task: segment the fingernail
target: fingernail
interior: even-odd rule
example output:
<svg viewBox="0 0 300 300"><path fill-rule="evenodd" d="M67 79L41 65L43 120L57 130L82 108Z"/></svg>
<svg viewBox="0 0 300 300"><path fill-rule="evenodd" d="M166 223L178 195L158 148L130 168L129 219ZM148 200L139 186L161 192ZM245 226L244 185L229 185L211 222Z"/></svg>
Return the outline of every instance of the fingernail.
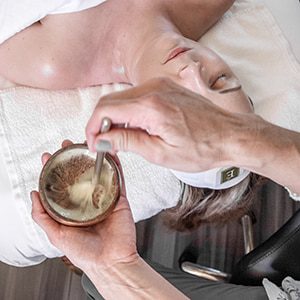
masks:
<svg viewBox="0 0 300 300"><path fill-rule="evenodd" d="M106 140L99 140L96 145L96 151L103 152L107 152L112 150L112 146L110 142Z"/></svg>

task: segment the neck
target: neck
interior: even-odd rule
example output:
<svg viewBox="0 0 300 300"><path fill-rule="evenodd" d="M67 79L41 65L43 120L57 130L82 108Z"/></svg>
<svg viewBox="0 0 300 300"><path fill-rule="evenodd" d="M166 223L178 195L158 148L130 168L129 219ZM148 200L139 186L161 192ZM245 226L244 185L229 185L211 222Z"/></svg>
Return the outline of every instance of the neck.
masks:
<svg viewBox="0 0 300 300"><path fill-rule="evenodd" d="M117 82L132 83L132 67L142 47L161 32L155 22L160 19L161 15L156 9L154 13L151 3L153 1L142 1L138 0L124 1L112 0L106 2L99 6L97 18L97 45L97 53L93 62L94 66L92 76L96 84L100 82L105 83Z"/></svg>
<svg viewBox="0 0 300 300"><path fill-rule="evenodd" d="M105 9L101 9L101 14L99 17L99 48L96 66L101 66L101 70L94 70L103 83L115 82L136 83L134 76L134 71L143 53L147 48L151 49L155 42L165 34L171 35L175 38L180 39L184 37L196 40L206 32L229 7L232 1L228 0L220 9L208 1L200 1L198 5L191 1L187 2L183 1L175 1L170 5L161 0L155 1L148 1L132 0L128 1L110 0L101 5Z"/></svg>
<svg viewBox="0 0 300 300"><path fill-rule="evenodd" d="M123 49L119 56L119 62L123 63L125 73L124 75L128 83L134 84L138 84L135 78L135 70L140 61L140 59L143 55L145 51L157 51L152 47L166 34L176 36L182 38L182 36L172 22L168 15L165 14L163 9L159 9L156 7L149 7L149 4L146 10L145 7L140 7L140 12L137 8L136 14L127 21L125 26L122 27L126 29L118 40L117 49ZM132 22L132 27L130 23L130 22ZM130 13L132 16L132 11Z"/></svg>
<svg viewBox="0 0 300 300"><path fill-rule="evenodd" d="M97 29L96 38L97 51L94 58L92 59L93 65L91 77L94 85L117 82L126 83L130 83L126 73L127 73L126 61L131 52L131 45L130 34L128 39L127 37L129 31L130 32L131 27L128 23L128 19L126 13L127 11L131 11L127 1L119 1L110 0L105 2L97 7L97 20L95 21Z"/></svg>

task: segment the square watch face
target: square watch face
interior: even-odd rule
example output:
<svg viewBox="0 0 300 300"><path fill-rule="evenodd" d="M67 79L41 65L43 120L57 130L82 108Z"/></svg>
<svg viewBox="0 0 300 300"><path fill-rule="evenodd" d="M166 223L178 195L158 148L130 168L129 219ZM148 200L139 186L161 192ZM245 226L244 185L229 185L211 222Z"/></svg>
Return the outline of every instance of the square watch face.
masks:
<svg viewBox="0 0 300 300"><path fill-rule="evenodd" d="M220 183L222 184L235 178L239 176L240 172L240 169L236 167L232 167L227 169L226 169L221 172L221 181Z"/></svg>

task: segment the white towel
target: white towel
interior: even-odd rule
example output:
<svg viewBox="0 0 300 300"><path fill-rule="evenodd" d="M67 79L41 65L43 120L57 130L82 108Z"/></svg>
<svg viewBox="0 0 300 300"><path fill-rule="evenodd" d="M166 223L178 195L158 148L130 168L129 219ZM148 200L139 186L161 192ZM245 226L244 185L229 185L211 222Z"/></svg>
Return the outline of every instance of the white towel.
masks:
<svg viewBox="0 0 300 300"><path fill-rule="evenodd" d="M49 242L44 232L33 221L31 217L31 202L29 196L30 190L37 189L38 177L41 170L40 155L46 151L54 152L59 149L61 141L66 138L79 143L85 140L84 130L88 119L98 101L99 97L109 92L126 88L128 86L116 84L87 89L53 92L48 92L44 90L23 88L15 88L0 92L1 106L0 120L1 148L14 195L14 210L12 210L12 203L7 203L5 198L1 200L1 214L5 214L6 218L12 220L21 218L24 226L20 228L15 228L14 221L10 223L10 230L7 232L8 224L1 224L2 221L0 217L0 227L5 228L4 234L9 231L16 232L18 236L8 235L5 240L0 246L0 259L7 263L15 265L26 265L40 262L43 256L52 257L62 255ZM119 155L124 174L128 199L136 222L154 215L163 209L176 205L181 193L181 187L180 183L169 170L149 163L140 157L130 153L120 153ZM18 244L22 246L21 256L14 252L14 257L8 248L15 244L18 238Z"/></svg>
<svg viewBox="0 0 300 300"><path fill-rule="evenodd" d="M79 90L51 92L21 87L7 89L0 93L0 146L14 195L11 200L14 204L15 210L5 207L5 200L0 198L0 211L8 217L0 220L0 238L8 242L0 244L0 260L15 265L28 265L38 263L46 257L52 257L60 254L50 244L41 230L33 223L30 215L31 205L28 194L32 188L36 188L40 164L40 154L45 150L56 151L62 139L69 138L80 143L84 138L84 125L98 98L102 94L121 88L120 84ZM240 78L245 89L254 102L256 112L272 122L291 129L300 131L300 108L299 67L287 43L268 10L250 1L241 0L237 2L221 21L200 40L217 51L229 64ZM180 193L180 186L177 180L165 169L156 167L133 155L121 154L121 162L124 168L129 200L136 220L147 218L164 208L174 206ZM16 224L25 224L18 230L6 230L8 221L14 218L19 218L19 222L11 222L12 226ZM18 233L17 237L6 232Z"/></svg>
<svg viewBox="0 0 300 300"><path fill-rule="evenodd" d="M0 44L18 32L22 30L45 17L45 16L50 14L67 13L79 11L95 6L105 1L106 0L16 0L0 0Z"/></svg>
<svg viewBox="0 0 300 300"><path fill-rule="evenodd" d="M253 1L241 0L236 2L230 11L223 17L221 21L208 32L201 40L201 42L216 51L230 66L234 71L240 80L244 89L253 101L256 113L260 115L267 120L280 126L300 132L300 66L292 52L290 46L275 21L272 15L266 7L260 4L255 4Z"/></svg>

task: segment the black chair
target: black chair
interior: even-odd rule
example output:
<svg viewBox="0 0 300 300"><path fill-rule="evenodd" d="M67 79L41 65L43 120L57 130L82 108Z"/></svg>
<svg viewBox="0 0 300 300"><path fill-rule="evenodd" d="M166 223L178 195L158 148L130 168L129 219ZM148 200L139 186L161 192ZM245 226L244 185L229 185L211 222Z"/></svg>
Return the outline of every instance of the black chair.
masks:
<svg viewBox="0 0 300 300"><path fill-rule="evenodd" d="M284 225L263 243L253 249L253 238L252 221L250 216L246 215L242 218L243 231L245 248L246 255L241 258L234 268L232 274L228 274L215 269L201 266L195 263L197 256L189 247L184 251L179 260L180 267L184 271L199 277L217 281L224 281L236 284L245 285L262 285L262 279L266 277L273 282L280 286L283 279L287 276L291 276L296 280L300 280L300 208Z"/></svg>

